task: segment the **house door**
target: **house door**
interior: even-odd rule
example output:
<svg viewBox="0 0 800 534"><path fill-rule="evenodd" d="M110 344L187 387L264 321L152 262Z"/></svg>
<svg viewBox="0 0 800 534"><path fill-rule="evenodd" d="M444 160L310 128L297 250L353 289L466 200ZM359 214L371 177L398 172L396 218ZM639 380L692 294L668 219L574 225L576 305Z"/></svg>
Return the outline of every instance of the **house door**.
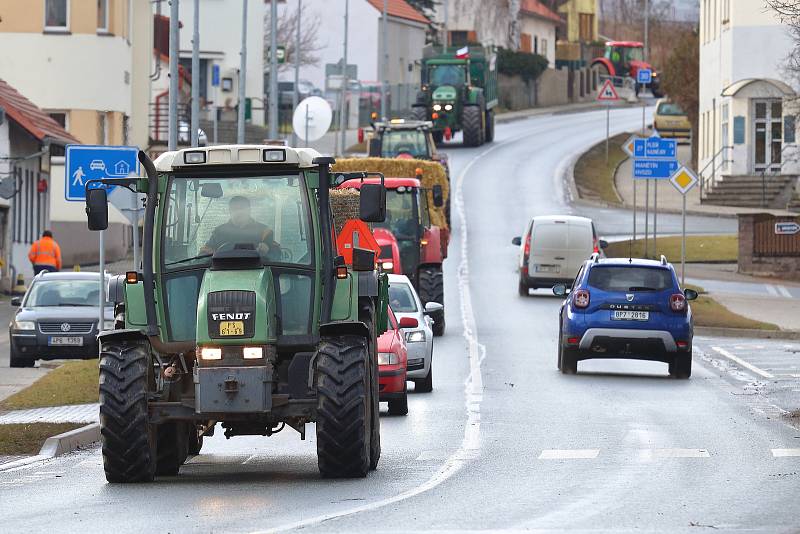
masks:
<svg viewBox="0 0 800 534"><path fill-rule="evenodd" d="M754 100L754 139L753 150L754 172L779 173L781 169L782 155L782 136L783 132L782 115L782 100Z"/></svg>

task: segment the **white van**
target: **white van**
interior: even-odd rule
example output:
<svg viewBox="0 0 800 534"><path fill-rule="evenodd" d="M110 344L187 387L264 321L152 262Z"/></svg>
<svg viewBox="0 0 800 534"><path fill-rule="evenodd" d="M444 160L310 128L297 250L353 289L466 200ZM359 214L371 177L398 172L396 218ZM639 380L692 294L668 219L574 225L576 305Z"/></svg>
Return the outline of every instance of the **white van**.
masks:
<svg viewBox="0 0 800 534"><path fill-rule="evenodd" d="M529 289L551 287L559 282L571 285L583 261L606 246L605 241L598 241L596 231L592 220L586 217L563 215L565 216L537 216L532 219L523 237L517 237L511 242L520 247L519 260L519 294L526 297Z"/></svg>

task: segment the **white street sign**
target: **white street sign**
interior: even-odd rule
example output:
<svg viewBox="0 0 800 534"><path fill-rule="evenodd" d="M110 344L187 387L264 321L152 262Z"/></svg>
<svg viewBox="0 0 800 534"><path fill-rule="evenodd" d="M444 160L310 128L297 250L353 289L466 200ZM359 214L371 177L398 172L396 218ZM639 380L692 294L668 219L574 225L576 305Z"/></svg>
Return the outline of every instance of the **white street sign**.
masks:
<svg viewBox="0 0 800 534"><path fill-rule="evenodd" d="M676 189L684 195L690 191L698 182L696 175L690 170L684 166L682 166L670 177L670 181Z"/></svg>
<svg viewBox="0 0 800 534"><path fill-rule="evenodd" d="M619 96L611 80L607 79L601 88L598 94L597 99L599 101L619 101Z"/></svg>

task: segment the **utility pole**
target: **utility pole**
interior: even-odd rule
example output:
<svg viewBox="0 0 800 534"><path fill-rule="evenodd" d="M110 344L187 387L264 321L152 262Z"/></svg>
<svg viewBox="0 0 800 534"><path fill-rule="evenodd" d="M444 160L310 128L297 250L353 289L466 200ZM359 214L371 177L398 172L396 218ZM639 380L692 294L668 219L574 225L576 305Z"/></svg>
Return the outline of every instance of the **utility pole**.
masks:
<svg viewBox="0 0 800 534"><path fill-rule="evenodd" d="M301 53L300 49L301 43L301 26L302 4L302 0L298 0L298 6L296 26L296 38L294 60L294 81L293 104L293 112L296 110L299 104L299 73L301 57ZM292 140L292 146L297 148L299 140L297 135L293 127Z"/></svg>
<svg viewBox="0 0 800 534"><path fill-rule="evenodd" d="M277 49L277 19L278 15L277 6L277 0L271 0L270 27L270 81L269 104L269 133L271 139L278 139L278 72Z"/></svg>
<svg viewBox="0 0 800 534"><path fill-rule="evenodd" d="M348 39L349 5L349 0L345 0L344 35L344 41L341 88L340 122L341 150L342 155L346 148L346 136L347 120L346 116L348 79L347 78L347 61Z"/></svg>
<svg viewBox="0 0 800 534"><path fill-rule="evenodd" d="M194 0L194 10L191 70L192 95L191 116L191 147L197 147L199 143L199 73L199 0Z"/></svg>
<svg viewBox="0 0 800 534"><path fill-rule="evenodd" d="M177 115L179 82L178 58L179 52L179 0L171 0L169 39L169 82L168 105L168 150L173 151L177 149L178 133L178 119Z"/></svg>
<svg viewBox="0 0 800 534"><path fill-rule="evenodd" d="M388 69L388 51L387 44L388 40L387 36L388 18L388 0L383 0L383 9L381 25L382 25L382 45L383 51L381 69L381 75L382 79L381 86L381 119L385 120L387 116L387 101Z"/></svg>
<svg viewBox="0 0 800 534"><path fill-rule="evenodd" d="M239 82L238 109L237 144L245 144L245 119L246 93L245 89L246 83L247 36L247 10L248 0L242 0L243 12L241 39L240 61Z"/></svg>
<svg viewBox="0 0 800 534"><path fill-rule="evenodd" d="M645 61L649 61L649 30L650 8L650 4L649 0L645 0L645 7L644 14L645 12L644 29L644 57Z"/></svg>

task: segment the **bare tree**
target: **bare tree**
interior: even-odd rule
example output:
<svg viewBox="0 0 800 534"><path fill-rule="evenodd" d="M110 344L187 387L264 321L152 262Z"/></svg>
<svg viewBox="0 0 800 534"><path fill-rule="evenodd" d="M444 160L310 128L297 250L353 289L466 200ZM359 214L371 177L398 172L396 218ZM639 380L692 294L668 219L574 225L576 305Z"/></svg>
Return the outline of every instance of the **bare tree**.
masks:
<svg viewBox="0 0 800 534"><path fill-rule="evenodd" d="M793 46L791 51L787 56L784 68L787 79L795 83L795 85L800 85L800 0L765 0L766 6L775 11L780 21L788 26L793 38Z"/></svg>
<svg viewBox="0 0 800 534"><path fill-rule="evenodd" d="M279 14L277 25L277 41L280 46L284 46L286 51L285 63L279 65L279 72L293 69L296 55L296 37L298 18L301 24L300 46L299 53L301 66L318 64L320 60L318 53L324 47L320 45L318 38L321 21L319 14L308 10L304 3L300 11L296 7L292 10L287 9ZM269 65L269 45L271 37L271 28L269 12L264 20L265 28L265 35L264 58L265 64Z"/></svg>

